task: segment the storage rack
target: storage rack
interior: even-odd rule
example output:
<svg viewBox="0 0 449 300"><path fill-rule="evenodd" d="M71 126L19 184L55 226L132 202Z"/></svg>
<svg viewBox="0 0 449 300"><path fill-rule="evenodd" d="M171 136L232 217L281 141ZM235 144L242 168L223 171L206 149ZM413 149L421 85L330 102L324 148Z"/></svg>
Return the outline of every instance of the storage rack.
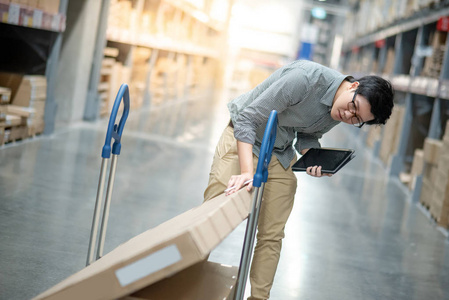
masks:
<svg viewBox="0 0 449 300"><path fill-rule="evenodd" d="M369 5L377 1L362 1L358 3L352 2L355 13L349 16L344 31L348 33L349 28L357 29L355 35L347 38L343 46L341 66L345 73L361 76L371 74L379 75L391 81L396 91L395 100L397 107L402 107L403 113L401 130L396 142L396 148L386 162L390 174L399 177L402 172L407 172L412 161L415 149L423 148L425 138L442 139L444 128L449 117L447 113L449 96L449 40L447 32L438 32L445 38L444 51L440 58L442 62L440 71L431 75L423 73L426 57L431 41L429 37L436 35L437 22L442 18L449 16L449 1L431 1L405 0L395 1L383 1L384 6L377 10L370 9ZM412 192L412 201L417 204L420 198L423 176L419 175L416 179L415 187ZM379 157L380 147L380 140L374 142L373 154ZM367 139L367 131L360 131L361 139ZM368 11L371 17L367 17ZM365 21L362 20L364 14Z"/></svg>
<svg viewBox="0 0 449 300"><path fill-rule="evenodd" d="M3 42L13 44L8 47L2 47L0 59L2 67L2 71L15 72L25 74L34 74L45 75L47 82L47 95L44 118L45 124L44 134L51 134L54 130L55 118L57 106L54 95L56 75L63 34L65 29L66 15L68 0L60 0L59 5L59 13L48 13L39 9L16 3L0 3L0 37ZM29 59L22 59L26 57Z"/></svg>
<svg viewBox="0 0 449 300"><path fill-rule="evenodd" d="M144 0L128 1L130 19L122 24L114 23L114 14L119 12L113 7L118 4L127 5L126 1L115 1L103 0L102 8L97 35L97 42L94 57L84 118L88 120L94 120L102 115L102 108L110 106L103 101L111 102L111 98L102 101L98 91L101 74L103 57L105 48L115 48L120 50L116 60L135 74L129 74L133 79L130 85L131 99L136 102L131 104L132 108L150 105L151 100L156 100L157 94L164 98L176 95L180 102L187 99L195 81L194 75L195 61L219 63L217 59L223 49L219 46L224 42L225 33L229 20L230 8L227 12L228 16L225 20L218 21L212 18L211 14L215 0L203 1L203 7L197 8L187 1L171 0ZM165 59L171 67L182 66L186 70L183 75L182 80L178 80L180 75L175 71L168 76L171 83L176 83L176 87L173 91L166 81L161 92L154 86L158 71L157 64L161 58ZM233 4L228 0L228 8ZM157 104L162 101L153 101ZM215 76L209 76L211 80Z"/></svg>

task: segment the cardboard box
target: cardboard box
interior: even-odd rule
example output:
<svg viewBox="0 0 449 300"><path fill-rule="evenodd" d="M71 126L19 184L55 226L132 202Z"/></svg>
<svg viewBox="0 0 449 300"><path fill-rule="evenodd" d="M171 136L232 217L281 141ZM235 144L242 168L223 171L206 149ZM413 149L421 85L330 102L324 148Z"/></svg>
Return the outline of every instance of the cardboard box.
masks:
<svg viewBox="0 0 449 300"><path fill-rule="evenodd" d="M192 266L182 271L171 277L162 280L127 297L122 298L121 300L139 300L154 299L175 300L184 299L182 300L218 299L222 300L229 299L233 299L233 294L235 287L238 271L238 267L224 265L207 261L203 261Z"/></svg>
<svg viewBox="0 0 449 300"><path fill-rule="evenodd" d="M47 85L45 76L35 75L28 75L24 76L20 74L10 73L0 73L0 86L6 87L10 89L11 93L10 98L12 104L19 106L28 107L37 99L46 99L46 93Z"/></svg>
<svg viewBox="0 0 449 300"><path fill-rule="evenodd" d="M51 14L57 14L59 11L60 0L38 0L37 4L37 8L43 11L47 12Z"/></svg>
<svg viewBox="0 0 449 300"><path fill-rule="evenodd" d="M252 196L244 188L242 190L227 197L223 194L164 223L137 236L118 247L97 261L35 298L36 299L62 299L67 300L84 299L115 299L128 295L189 267L205 259L212 250L248 216Z"/></svg>
<svg viewBox="0 0 449 300"><path fill-rule="evenodd" d="M29 117L34 113L34 109L32 108L19 106L13 105L5 105L7 114L28 118Z"/></svg>
<svg viewBox="0 0 449 300"><path fill-rule="evenodd" d="M424 145L424 161L430 164L435 165L438 163L443 143L441 140L434 139L430 138L425 138Z"/></svg>
<svg viewBox="0 0 449 300"><path fill-rule="evenodd" d="M8 88L4 87L0 87L0 104L8 104L10 102L11 94L11 90Z"/></svg>

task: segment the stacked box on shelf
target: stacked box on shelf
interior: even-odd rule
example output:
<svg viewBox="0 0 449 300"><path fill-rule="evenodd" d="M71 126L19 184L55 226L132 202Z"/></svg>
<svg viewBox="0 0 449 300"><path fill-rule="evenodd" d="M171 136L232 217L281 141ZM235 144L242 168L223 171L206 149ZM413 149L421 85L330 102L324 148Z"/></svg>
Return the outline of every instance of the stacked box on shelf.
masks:
<svg viewBox="0 0 449 300"><path fill-rule="evenodd" d="M4 87L0 87L0 146L4 144L5 138L5 130L7 118L7 114L6 105L10 103L11 93L11 92L10 88Z"/></svg>
<svg viewBox="0 0 449 300"><path fill-rule="evenodd" d="M365 128L368 128L363 130L368 130L366 141L366 145L371 148L373 148L375 144L375 143L379 141L382 133L382 127L380 126L370 126Z"/></svg>
<svg viewBox="0 0 449 300"><path fill-rule="evenodd" d="M410 174L410 181L408 185L408 186L410 190L414 190L415 189L416 179L417 176L422 175L424 167L424 150L422 149L415 149Z"/></svg>
<svg viewBox="0 0 449 300"><path fill-rule="evenodd" d="M432 35L432 37L430 38L433 51L431 56L426 58L422 72L422 75L425 76L435 78L439 78L439 77L443 63L447 33L440 31L436 30Z"/></svg>
<svg viewBox="0 0 449 300"><path fill-rule="evenodd" d="M6 121L3 126L4 130L4 136L3 143L17 140L42 133L44 129L44 116L46 95L47 85L45 76L35 75L22 75L10 73L0 73L0 85L5 86L11 89L11 105L4 106L3 110L6 115Z"/></svg>
<svg viewBox="0 0 449 300"><path fill-rule="evenodd" d="M146 77L147 79L149 61L151 54L151 50L146 48L138 47L133 50L131 77L131 81L129 86L130 90L130 104L131 108L138 108L142 106L145 87L146 87Z"/></svg>
<svg viewBox="0 0 449 300"><path fill-rule="evenodd" d="M59 10L59 8L60 0L11 0L6 2L4 1L0 1L0 2L5 3L13 3L21 6L25 6L30 8L33 9L37 9L52 14L57 14Z"/></svg>
<svg viewBox="0 0 449 300"><path fill-rule="evenodd" d="M131 32L132 1L124 0L112 0L109 6L108 25L108 36L113 38L115 40L130 40L132 35L136 32Z"/></svg>
<svg viewBox="0 0 449 300"><path fill-rule="evenodd" d="M400 135L402 131L403 119L405 108L401 106L396 105L393 109L392 115L384 127L382 139L380 149L379 155L382 161L387 165L391 156L397 152L398 145L399 143Z"/></svg>
<svg viewBox="0 0 449 300"><path fill-rule="evenodd" d="M436 139L426 138L424 142L423 153L423 162L425 163L423 178L423 188L421 192L420 202L424 207L428 208L431 206L433 186L435 182L437 174L437 165L440 157L442 142Z"/></svg>
<svg viewBox="0 0 449 300"><path fill-rule="evenodd" d="M102 65L100 73L100 80L97 88L100 100L100 116L105 116L109 114L109 110L110 88L111 77L113 72L113 68L115 63L115 58L105 57L102 61Z"/></svg>
<svg viewBox="0 0 449 300"><path fill-rule="evenodd" d="M445 227L449 227L449 153L446 151L440 151L434 177L433 186L429 208L430 213L439 225ZM444 137L442 142L441 149L447 149L449 146L449 121L446 125L446 129Z"/></svg>
<svg viewBox="0 0 449 300"><path fill-rule="evenodd" d="M152 105L160 105L165 101L169 99L173 99L176 95L177 90L176 85L177 74L176 70L177 68L176 63L174 60L164 57L158 58L158 60L154 68L151 72L152 76L151 81L151 85Z"/></svg>

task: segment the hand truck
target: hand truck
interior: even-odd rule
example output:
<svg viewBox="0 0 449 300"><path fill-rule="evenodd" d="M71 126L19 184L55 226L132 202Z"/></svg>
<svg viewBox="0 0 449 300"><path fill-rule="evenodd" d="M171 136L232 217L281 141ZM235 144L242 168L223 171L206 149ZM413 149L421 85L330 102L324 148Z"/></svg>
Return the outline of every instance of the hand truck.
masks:
<svg viewBox="0 0 449 300"><path fill-rule="evenodd" d="M250 265L258 220L260 209L262 202L262 197L265 184L268 178L268 166L270 162L276 137L277 123L277 111L273 109L268 119L263 138L258 161L256 172L253 179L254 194L251 206L251 210L248 219L246 228L244 241L238 274L236 285L236 290L234 300L242 300L243 298Z"/></svg>
<svg viewBox="0 0 449 300"><path fill-rule="evenodd" d="M87 256L86 266L90 265L95 260L98 260L103 254L104 242L108 219L113 186L114 182L118 155L120 155L121 147L121 137L129 112L129 89L127 84L122 84L116 97L109 120L105 143L102 149L102 157L101 168L97 192L96 201ZM107 161L111 155L112 151L112 158L105 201L102 218L100 233L98 243L96 258L94 259L94 250L97 243L97 237L99 221L99 216L103 199L105 176L107 169ZM122 100L123 98L124 107L122 115L118 125L115 123L117 115ZM115 140L111 148L111 142L112 138Z"/></svg>

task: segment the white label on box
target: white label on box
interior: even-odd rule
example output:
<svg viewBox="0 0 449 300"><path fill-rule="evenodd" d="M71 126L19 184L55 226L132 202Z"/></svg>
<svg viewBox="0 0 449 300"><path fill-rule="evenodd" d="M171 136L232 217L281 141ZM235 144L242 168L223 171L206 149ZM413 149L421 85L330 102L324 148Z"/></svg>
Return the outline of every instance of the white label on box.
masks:
<svg viewBox="0 0 449 300"><path fill-rule="evenodd" d="M120 283L122 287L128 285L165 268L181 260L181 255L176 245L170 245L141 259L130 264L115 271L116 276Z"/></svg>
<svg viewBox="0 0 449 300"><path fill-rule="evenodd" d="M42 20L43 12L40 10L34 10L33 15L33 27L36 28L41 28L42 26Z"/></svg>
<svg viewBox="0 0 449 300"><path fill-rule="evenodd" d="M20 12L20 6L16 4L10 4L8 14L8 23L17 25L19 24Z"/></svg>

